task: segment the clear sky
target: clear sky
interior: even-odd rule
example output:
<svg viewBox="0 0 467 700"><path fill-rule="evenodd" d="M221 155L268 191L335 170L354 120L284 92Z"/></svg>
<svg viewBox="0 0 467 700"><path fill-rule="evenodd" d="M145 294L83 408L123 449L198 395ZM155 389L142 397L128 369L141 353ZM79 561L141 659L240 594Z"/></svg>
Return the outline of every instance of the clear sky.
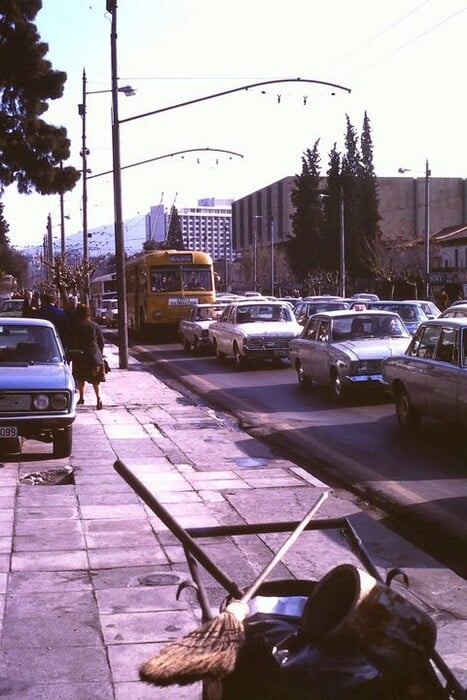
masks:
<svg viewBox="0 0 467 700"><path fill-rule="evenodd" d="M351 94L317 85L291 82L240 92L120 125L122 166L186 149L205 148L230 150L242 154L244 158L201 152L163 159L123 171L122 178L124 220L146 213L153 204L195 206L199 197L238 198L281 178L301 172L301 154L319 139L323 173L327 170L328 154L335 142L342 152L347 114L360 135L365 109L370 119L377 176L397 176L399 166L413 169L408 175L423 176L427 157L433 177L467 177L467 145L465 76L466 0L392 0L389 4L372 0L287 0L235 0L120 0L118 6L118 85L129 84L137 90L135 97L119 96L120 120L181 102L261 81L290 78L325 81L351 88ZM77 108L82 99L82 72L86 69L88 166L94 175L112 169L110 94L96 92L110 89L110 21L105 0L44 0L36 22L54 68L67 73L64 98L51 102L45 120L66 127L73 146L69 163L81 170L82 121ZM50 212L54 234L59 236L59 196L19 195L11 185L3 198L11 243L17 247L41 243ZM111 175L88 180L88 223L89 229L113 222L113 192ZM72 233L82 230L82 181L64 198L67 232Z"/></svg>

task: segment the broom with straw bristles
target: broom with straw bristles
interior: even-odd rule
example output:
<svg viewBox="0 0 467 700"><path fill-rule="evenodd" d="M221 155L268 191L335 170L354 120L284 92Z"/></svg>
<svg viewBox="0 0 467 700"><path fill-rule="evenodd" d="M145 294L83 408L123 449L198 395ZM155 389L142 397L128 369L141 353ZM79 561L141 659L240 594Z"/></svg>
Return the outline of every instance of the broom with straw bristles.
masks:
<svg viewBox="0 0 467 700"><path fill-rule="evenodd" d="M248 602L272 570L282 559L328 496L330 492L323 492L296 528L287 539L267 566L239 600L232 601L222 613L179 640L169 644L143 664L139 670L141 680L160 686L167 686L173 684L184 685L193 683L209 677L220 679L233 672L236 664L238 653L244 638L243 620L248 615Z"/></svg>

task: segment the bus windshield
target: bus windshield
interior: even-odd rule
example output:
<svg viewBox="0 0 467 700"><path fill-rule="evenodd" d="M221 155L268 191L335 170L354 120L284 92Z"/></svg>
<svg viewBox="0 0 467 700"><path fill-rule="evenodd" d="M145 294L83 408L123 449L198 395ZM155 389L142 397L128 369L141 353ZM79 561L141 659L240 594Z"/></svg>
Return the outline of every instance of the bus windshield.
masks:
<svg viewBox="0 0 467 700"><path fill-rule="evenodd" d="M203 290L204 291L212 291L212 278L210 266L199 266L174 268L174 266L151 266L150 273L151 291L156 292L175 292Z"/></svg>

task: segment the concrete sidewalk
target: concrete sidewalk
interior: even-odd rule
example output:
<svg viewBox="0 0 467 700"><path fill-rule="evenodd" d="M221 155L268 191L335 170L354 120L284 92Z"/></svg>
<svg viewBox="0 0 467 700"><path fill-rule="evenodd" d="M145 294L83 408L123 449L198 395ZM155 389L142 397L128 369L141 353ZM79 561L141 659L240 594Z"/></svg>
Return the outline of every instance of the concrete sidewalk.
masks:
<svg viewBox="0 0 467 700"><path fill-rule="evenodd" d="M138 681L138 666L166 642L180 637L200 625L199 607L187 590L176 600L177 585L188 576L182 545L112 468L117 457L130 466L184 528L190 527L301 519L324 485L292 462L277 457L271 449L238 429L234 421L190 400L161 383L144 366L131 359L129 370L118 370L117 350L108 345L105 352L113 369L103 387L104 410L96 412L91 386L75 423L73 453L69 460L48 460L51 446L28 442L21 461L3 462L0 466L0 606L1 641L0 696L13 700L143 700L147 698L200 699L201 685L160 689ZM467 583L346 501L331 496L322 508L317 518L349 517L382 575L395 566L404 568L410 578L412 598L435 619L438 629L437 650L459 680L467 686ZM212 539L200 543L211 558L241 587L251 583L281 545L284 534ZM339 563L359 564L337 532L305 532L271 577L318 579ZM52 470L69 465L73 468L74 484L33 485L23 478L31 472ZM207 590L215 608L225 593L216 582L207 581ZM31 459L32 450L41 452L35 461Z"/></svg>

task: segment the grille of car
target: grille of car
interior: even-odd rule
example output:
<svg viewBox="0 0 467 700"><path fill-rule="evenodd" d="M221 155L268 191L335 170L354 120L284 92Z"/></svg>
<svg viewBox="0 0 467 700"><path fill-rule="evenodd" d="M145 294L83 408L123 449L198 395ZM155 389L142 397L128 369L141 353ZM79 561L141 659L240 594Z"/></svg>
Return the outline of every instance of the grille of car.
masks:
<svg viewBox="0 0 467 700"><path fill-rule="evenodd" d="M21 411L29 411L31 408L31 394L19 394L13 393L9 394L0 394L0 414L3 413Z"/></svg>
<svg viewBox="0 0 467 700"><path fill-rule="evenodd" d="M255 350L262 349L266 350L273 349L289 349L289 338L261 337L262 338L256 337L258 338L249 338L247 342L247 346L251 349Z"/></svg>
<svg viewBox="0 0 467 700"><path fill-rule="evenodd" d="M360 360L352 363L351 368L351 374L381 374L382 368L382 359L371 359L369 360Z"/></svg>

